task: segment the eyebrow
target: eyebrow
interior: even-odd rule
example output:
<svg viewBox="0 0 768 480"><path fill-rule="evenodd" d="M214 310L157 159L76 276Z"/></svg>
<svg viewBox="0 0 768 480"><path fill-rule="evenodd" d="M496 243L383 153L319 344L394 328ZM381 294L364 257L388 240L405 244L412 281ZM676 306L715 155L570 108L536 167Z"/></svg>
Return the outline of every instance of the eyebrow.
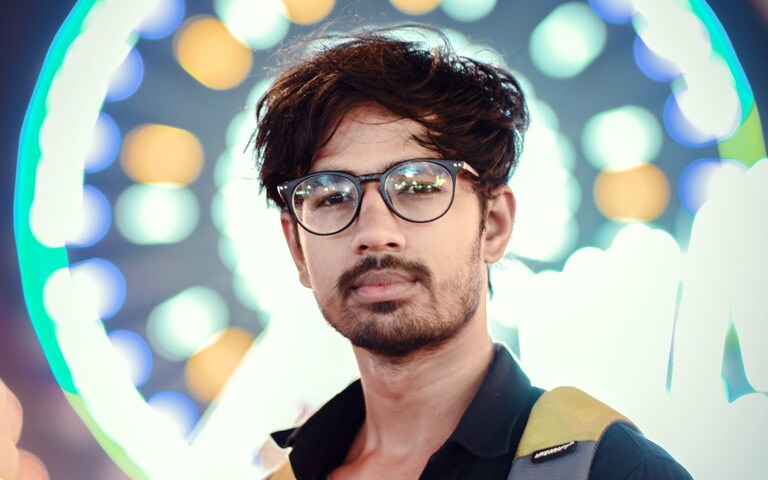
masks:
<svg viewBox="0 0 768 480"><path fill-rule="evenodd" d="M424 156L420 157L412 157L389 161L384 162L380 168L380 169L374 172L367 172L357 173L345 168L338 168L332 164L328 167L318 170L310 170L306 175L323 172L340 172L355 176L365 175L373 173L382 173L394 165L414 160L431 159L441 160L443 157L429 157Z"/></svg>

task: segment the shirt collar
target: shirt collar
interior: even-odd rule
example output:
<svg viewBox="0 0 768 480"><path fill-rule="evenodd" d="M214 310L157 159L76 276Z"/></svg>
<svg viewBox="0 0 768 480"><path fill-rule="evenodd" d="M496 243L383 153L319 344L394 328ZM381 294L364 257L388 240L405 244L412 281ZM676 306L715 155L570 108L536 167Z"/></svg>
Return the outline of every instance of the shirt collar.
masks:
<svg viewBox="0 0 768 480"><path fill-rule="evenodd" d="M361 383L358 379L325 404L299 427L273 433L272 437L281 448L291 447L290 461L297 478L319 479L343 461L365 417L365 407Z"/></svg>
<svg viewBox="0 0 768 480"><path fill-rule="evenodd" d="M494 348L494 356L487 373L474 398L462 417L457 427L447 441L456 443L474 455L483 458L492 458L510 453L513 432L518 422L527 420L521 418L531 394L530 382L507 349L498 343ZM341 463L365 417L365 410L362 387L359 380L351 384L322 407L300 427L273 433L272 437L281 448L293 447L290 456L292 466L298 478L319 478Z"/></svg>
<svg viewBox="0 0 768 480"><path fill-rule="evenodd" d="M457 427L448 440L457 443L476 456L484 458L491 458L509 453L512 440L512 432L520 421L526 422L527 418L521 418L530 400L531 383L504 345L495 344L494 349L494 357L486 375L474 398L462 417Z"/></svg>

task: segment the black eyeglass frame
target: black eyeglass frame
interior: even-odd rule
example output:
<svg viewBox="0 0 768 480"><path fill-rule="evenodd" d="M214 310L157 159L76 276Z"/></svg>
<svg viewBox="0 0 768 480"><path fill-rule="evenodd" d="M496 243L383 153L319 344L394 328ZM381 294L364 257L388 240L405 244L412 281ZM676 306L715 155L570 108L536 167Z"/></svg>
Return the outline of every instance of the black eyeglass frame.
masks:
<svg viewBox="0 0 768 480"><path fill-rule="evenodd" d="M379 180L379 193L390 211L400 218L412 223L427 223L435 221L445 215L451 207L454 199L458 173L464 170L479 179L479 173L470 165L463 161L433 158L417 158L406 160L393 164L383 172L366 174L359 176L355 176L345 172L332 170L315 172L278 185L277 190L290 214L302 228L313 235L322 236L334 235L348 228L358 217L363 198L362 183L375 180ZM407 164L417 162L426 162L440 165L450 173L452 181L451 199L444 211L435 217L428 220L412 220L400 214L394 207L386 191L386 179L395 170ZM295 213L292 198L296 187L304 181L313 177L328 174L338 175L351 181L355 187L358 195L358 199L355 211L349 222L340 228L330 233L318 233L305 226Z"/></svg>

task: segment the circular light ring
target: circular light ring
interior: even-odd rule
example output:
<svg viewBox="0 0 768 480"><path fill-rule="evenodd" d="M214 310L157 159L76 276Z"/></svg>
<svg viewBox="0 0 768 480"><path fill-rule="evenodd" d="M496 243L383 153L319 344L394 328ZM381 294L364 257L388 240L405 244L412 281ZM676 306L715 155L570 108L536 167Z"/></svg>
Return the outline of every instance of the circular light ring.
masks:
<svg viewBox="0 0 768 480"><path fill-rule="evenodd" d="M77 157L44 150L39 134L48 118L59 107L48 99L53 91L57 96L80 85L70 79L77 71L65 68L70 55L81 57L97 41L105 48L112 48L111 55L91 71L91 82L102 89L82 92L85 107L98 108L104 102L95 97L106 92L109 69L118 67L121 59L114 56L125 55L137 38L133 30L156 0L105 3L94 0L84 0L77 3L57 34L47 55L23 124L19 151L14 210L14 224L24 293L31 319L54 375L72 406L116 464L133 478L186 478L213 466L198 459L190 447L176 432L154 431L149 435L142 431L153 421L152 412L129 379L113 374L120 370L118 355L110 345L103 323L99 320L85 318L70 325L57 325L46 310L43 300L45 287L54 272L68 276L69 260L66 248L56 242L45 244L34 235L30 222L30 214L37 189L50 185L37 178L43 161L66 175L65 182L77 177L82 183L82 175L68 176L83 166ZM90 26L101 22L108 15L115 28L98 30L100 37ZM92 113L94 123L98 112L79 112L79 120L87 121ZM67 188L76 188L77 184L66 184Z"/></svg>

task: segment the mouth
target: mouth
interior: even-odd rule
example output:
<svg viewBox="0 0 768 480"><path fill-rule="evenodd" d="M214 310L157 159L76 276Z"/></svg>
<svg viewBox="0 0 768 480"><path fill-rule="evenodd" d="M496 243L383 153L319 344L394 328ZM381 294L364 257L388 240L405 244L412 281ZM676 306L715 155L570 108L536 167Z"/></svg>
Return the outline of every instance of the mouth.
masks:
<svg viewBox="0 0 768 480"><path fill-rule="evenodd" d="M352 295L360 301L364 303L376 303L400 300L416 287L418 282L417 277L406 272L395 270L371 270L356 278L352 283L350 290Z"/></svg>

